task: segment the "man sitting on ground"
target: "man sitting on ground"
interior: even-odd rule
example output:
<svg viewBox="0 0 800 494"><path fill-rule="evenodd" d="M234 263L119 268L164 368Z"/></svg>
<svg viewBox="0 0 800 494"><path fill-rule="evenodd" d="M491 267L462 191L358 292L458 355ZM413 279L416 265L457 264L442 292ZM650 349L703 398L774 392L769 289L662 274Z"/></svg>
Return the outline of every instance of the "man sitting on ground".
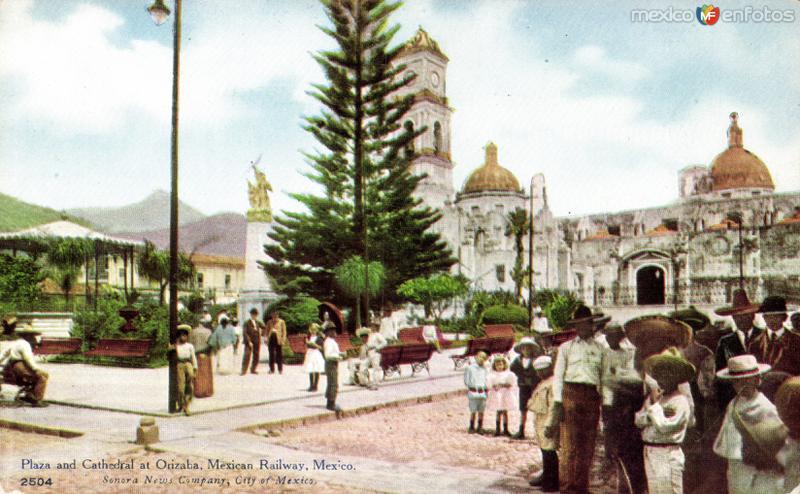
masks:
<svg viewBox="0 0 800 494"><path fill-rule="evenodd" d="M42 401L49 377L48 373L38 367L34 360L31 345L16 331L17 321L16 316L8 315L2 320L3 336L10 340L5 345L0 357L0 365L3 369L3 382L29 388L32 390L23 394L20 398L36 407L43 407L48 405Z"/></svg>

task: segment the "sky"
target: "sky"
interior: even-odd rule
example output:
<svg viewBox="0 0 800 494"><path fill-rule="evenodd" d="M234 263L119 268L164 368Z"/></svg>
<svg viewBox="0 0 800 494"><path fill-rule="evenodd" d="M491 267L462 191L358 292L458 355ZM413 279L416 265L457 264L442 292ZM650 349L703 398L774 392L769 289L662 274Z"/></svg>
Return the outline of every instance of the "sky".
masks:
<svg viewBox="0 0 800 494"><path fill-rule="evenodd" d="M632 9L658 10L662 19L672 10L694 12L699 2L593 2L486 0L408 0L391 19L402 27L394 40L401 44L422 25L448 55L447 87L452 116L452 154L456 190L481 162L487 141L498 143L500 163L514 173L524 187L537 172L545 175L551 209L560 216L664 205L677 199L677 171L690 164L707 164L727 146L728 113L738 111L745 145L767 164L779 191L800 191L800 4L796 1L726 2L720 10L792 11L794 22L725 22L632 22ZM172 19L156 27L145 10L151 1L0 0L0 192L57 209L92 206L119 206L139 201L156 189L169 190L172 39ZM275 210L300 209L287 193L315 189L302 174L310 169L302 154L319 146L301 127L303 115L315 115L320 108L306 92L324 77L310 54L334 45L317 27L328 23L320 3L309 0L184 0L180 98L180 199L208 214L224 211L246 212L249 164L258 158L275 191L271 199Z"/></svg>

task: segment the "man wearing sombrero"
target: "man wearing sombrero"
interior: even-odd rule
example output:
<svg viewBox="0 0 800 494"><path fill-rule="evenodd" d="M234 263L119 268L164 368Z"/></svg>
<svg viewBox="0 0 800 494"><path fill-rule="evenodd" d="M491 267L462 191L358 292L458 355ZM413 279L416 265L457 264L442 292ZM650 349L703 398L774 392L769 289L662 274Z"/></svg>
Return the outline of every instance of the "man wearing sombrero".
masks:
<svg viewBox="0 0 800 494"><path fill-rule="evenodd" d="M561 493L588 493L589 472L591 467L602 400L601 395L604 364L604 347L594 339L595 319L590 309L584 305L579 305L575 311L572 318L567 324L575 328L578 337L560 345L554 372L553 391L554 401L552 419L545 432L546 437L553 437L561 423L561 442L563 454L560 459Z"/></svg>
<svg viewBox="0 0 800 494"><path fill-rule="evenodd" d="M745 354L729 359L727 367L716 373L719 379L730 381L738 394L728 405L723 422L714 444L714 452L728 462L727 476L728 490L729 494L780 494L784 493L782 476L763 465L772 459L758 453L760 436L755 431L764 424L781 424L776 408L758 389L762 374L771 369L768 364L759 363L753 355Z"/></svg>
<svg viewBox="0 0 800 494"><path fill-rule="evenodd" d="M34 359L31 344L23 338L21 332L16 331L18 322L16 316L9 314L2 319L3 336L8 339L0 356L0 366L3 370L4 381L31 387L32 391L20 398L34 406L43 407L48 405L42 401L45 392L49 376L47 372L39 368Z"/></svg>
<svg viewBox="0 0 800 494"><path fill-rule="evenodd" d="M785 329L783 325L787 318L787 311L785 298L778 296L766 297L759 310L767 325L767 329L751 341L748 347L748 352L754 355L759 362L768 364L775 370L789 373L794 376L800 375L800 335Z"/></svg>

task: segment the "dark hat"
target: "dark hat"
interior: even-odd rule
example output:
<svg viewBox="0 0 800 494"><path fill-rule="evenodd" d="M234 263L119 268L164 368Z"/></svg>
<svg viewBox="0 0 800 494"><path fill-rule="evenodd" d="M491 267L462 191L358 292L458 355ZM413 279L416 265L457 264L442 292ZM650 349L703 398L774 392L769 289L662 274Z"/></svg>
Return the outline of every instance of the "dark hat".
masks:
<svg viewBox="0 0 800 494"><path fill-rule="evenodd" d="M740 288L738 288L733 291L732 302L732 306L725 306L714 310L715 313L720 316L729 316L743 314L749 314L756 313L759 308L758 304L752 304L749 299L745 290Z"/></svg>
<svg viewBox="0 0 800 494"><path fill-rule="evenodd" d="M580 303L574 311L571 319L567 321L567 325L572 325L580 322L589 321L593 321L594 316L590 308Z"/></svg>
<svg viewBox="0 0 800 494"><path fill-rule="evenodd" d="M606 324L612 319L611 316L605 315L602 311L598 310L593 313L593 321L596 326L601 326Z"/></svg>
<svg viewBox="0 0 800 494"><path fill-rule="evenodd" d="M629 320L624 325L626 335L633 345L640 349L645 348L649 349L651 353L658 353L670 347L684 348L692 341L692 331L689 325L679 320L661 315L646 315Z"/></svg>
<svg viewBox="0 0 800 494"><path fill-rule="evenodd" d="M249 313L252 315L257 315L259 312L257 308L254 307L250 309Z"/></svg>
<svg viewBox="0 0 800 494"><path fill-rule="evenodd" d="M619 333L624 335L625 333L624 329L621 325L617 323L607 325L603 330L603 333L607 335L611 334L615 334Z"/></svg>
<svg viewBox="0 0 800 494"><path fill-rule="evenodd" d="M776 314L781 313L785 314L787 311L785 298L778 296L767 296L764 300L758 310L758 313L765 314Z"/></svg>
<svg viewBox="0 0 800 494"><path fill-rule="evenodd" d="M668 316L684 322L690 326L695 333L707 327L710 323L710 318L698 310L694 306L690 306L689 308L676 311L669 313Z"/></svg>

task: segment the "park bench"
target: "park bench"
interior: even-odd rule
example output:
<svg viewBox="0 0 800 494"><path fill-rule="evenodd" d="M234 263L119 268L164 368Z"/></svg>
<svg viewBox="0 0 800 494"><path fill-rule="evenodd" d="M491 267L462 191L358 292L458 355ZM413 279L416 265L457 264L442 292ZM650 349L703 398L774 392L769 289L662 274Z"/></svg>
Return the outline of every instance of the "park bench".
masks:
<svg viewBox="0 0 800 494"><path fill-rule="evenodd" d="M46 338L42 338L41 343L34 348L34 353L37 355L47 355L70 354L80 352L82 342L80 338Z"/></svg>
<svg viewBox="0 0 800 494"><path fill-rule="evenodd" d="M464 353L460 355L453 355L449 358L453 359L455 369L457 370L463 368L469 358L474 356L481 351L491 354L495 344L496 344L495 340L501 340L498 338L479 337L468 340Z"/></svg>
<svg viewBox="0 0 800 494"><path fill-rule="evenodd" d="M425 369L430 376L430 371L428 363L435 350L433 345L426 343L413 343L407 344L386 346L380 350L381 356L381 366L384 371L384 378L396 374L401 375L400 365L409 364L412 368L412 376Z"/></svg>
<svg viewBox="0 0 800 494"><path fill-rule="evenodd" d="M350 335L347 333L343 333L339 335L336 335L334 338L337 343L339 347L340 352L344 352L346 353L352 350L355 350L355 348L352 344L350 339Z"/></svg>
<svg viewBox="0 0 800 494"><path fill-rule="evenodd" d="M415 327L411 328L400 329L398 336L402 344L420 343L421 344L428 343L423 336L423 327ZM441 348L449 348L453 343L445 338L440 328L436 326L436 336Z"/></svg>
<svg viewBox="0 0 800 494"><path fill-rule="evenodd" d="M484 325L484 333L486 337L491 338L503 338L514 337L514 332L513 325L509 324L498 324L494 325Z"/></svg>
<svg viewBox="0 0 800 494"><path fill-rule="evenodd" d="M303 335L299 334L297 335L288 335L288 341L290 348L295 355L303 355L307 352L306 337Z"/></svg>
<svg viewBox="0 0 800 494"><path fill-rule="evenodd" d="M121 357L147 357L153 344L153 340L135 339L100 339L94 349L85 353L86 356Z"/></svg>
<svg viewBox="0 0 800 494"><path fill-rule="evenodd" d="M411 328L406 328L399 330L398 337L401 343L404 344L425 343L423 336L423 327L413 327Z"/></svg>
<svg viewBox="0 0 800 494"><path fill-rule="evenodd" d="M486 352L490 355L497 354L503 354L507 353L514 347L515 341L514 336L510 337L496 337L490 338L491 342L491 347L489 351Z"/></svg>

